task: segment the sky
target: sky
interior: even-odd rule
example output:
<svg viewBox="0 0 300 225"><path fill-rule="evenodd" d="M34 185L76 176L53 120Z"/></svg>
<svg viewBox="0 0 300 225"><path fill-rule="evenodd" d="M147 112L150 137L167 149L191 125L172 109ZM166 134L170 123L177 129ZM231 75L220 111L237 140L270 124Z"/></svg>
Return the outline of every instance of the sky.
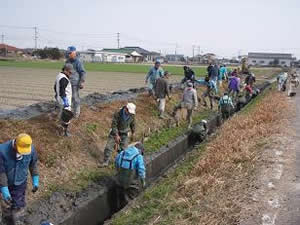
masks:
<svg viewBox="0 0 300 225"><path fill-rule="evenodd" d="M34 31L33 27L37 27L38 35L38 47L42 48L46 46L51 47L67 48L67 46L74 45L80 50L88 49L117 48L117 33L120 33L120 46L138 46L165 54L182 54L190 56L194 54L211 52L220 57L233 57L246 54L250 51L291 53L300 58L300 31L297 24L300 20L300 0L294 0L176 0L47 0L1 0L0 35L3 34L5 43L21 48L34 47Z"/></svg>

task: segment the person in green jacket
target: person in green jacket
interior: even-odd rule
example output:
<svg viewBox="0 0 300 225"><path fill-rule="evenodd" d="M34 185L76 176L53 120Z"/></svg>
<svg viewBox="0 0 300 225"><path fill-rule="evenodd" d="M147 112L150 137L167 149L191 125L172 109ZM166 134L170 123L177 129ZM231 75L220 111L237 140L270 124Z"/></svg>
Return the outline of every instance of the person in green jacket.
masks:
<svg viewBox="0 0 300 225"><path fill-rule="evenodd" d="M132 103L128 103L127 105L123 107L113 115L113 118L111 128L106 146L104 150L104 160L102 166L103 167L105 167L109 165L110 159L113 151L116 147L117 145L117 150L118 152L123 150L127 148L128 144L128 134L131 129L132 136L132 140L133 139L135 132L135 119L136 105Z"/></svg>

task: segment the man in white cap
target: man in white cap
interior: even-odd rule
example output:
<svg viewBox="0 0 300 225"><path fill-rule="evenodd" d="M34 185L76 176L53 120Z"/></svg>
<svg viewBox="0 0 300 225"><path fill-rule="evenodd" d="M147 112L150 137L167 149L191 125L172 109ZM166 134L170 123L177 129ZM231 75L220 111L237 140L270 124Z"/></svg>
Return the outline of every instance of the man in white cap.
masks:
<svg viewBox="0 0 300 225"><path fill-rule="evenodd" d="M128 144L128 134L131 129L132 136L132 140L133 139L135 132L135 121L136 105L132 103L129 103L125 106L124 106L118 111L113 115L112 123L111 128L106 146L104 150L104 160L102 166L105 167L109 165L109 163L112 153L114 149L117 149L117 151L121 151L127 148Z"/></svg>

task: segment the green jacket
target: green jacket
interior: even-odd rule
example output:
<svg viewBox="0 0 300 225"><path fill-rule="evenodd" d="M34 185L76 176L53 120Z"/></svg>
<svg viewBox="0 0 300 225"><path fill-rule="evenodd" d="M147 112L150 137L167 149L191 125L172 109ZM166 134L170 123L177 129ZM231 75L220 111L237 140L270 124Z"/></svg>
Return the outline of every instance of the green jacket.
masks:
<svg viewBox="0 0 300 225"><path fill-rule="evenodd" d="M111 134L114 136L118 134L127 134L130 129L133 134L135 131L135 115L129 114L128 119L126 120L122 117L123 113L124 107L122 109L114 114L113 117L111 128L112 128Z"/></svg>

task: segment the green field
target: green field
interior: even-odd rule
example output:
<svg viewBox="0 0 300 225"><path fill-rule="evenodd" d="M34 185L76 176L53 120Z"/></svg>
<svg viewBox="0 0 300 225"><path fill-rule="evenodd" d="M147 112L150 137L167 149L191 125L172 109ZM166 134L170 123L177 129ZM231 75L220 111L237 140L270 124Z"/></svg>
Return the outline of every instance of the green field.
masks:
<svg viewBox="0 0 300 225"><path fill-rule="evenodd" d="M84 65L87 71L91 71L112 72L120 72L137 73L141 73L146 74L151 66L151 65L126 64L115 64L89 63L85 63ZM22 68L26 68L53 69L60 70L63 65L63 61L50 62L48 61L0 61L0 66L17 67ZM174 75L183 75L183 68L180 66L162 65L163 69L168 71ZM206 74L206 67L192 67L195 72L197 76L202 76Z"/></svg>

